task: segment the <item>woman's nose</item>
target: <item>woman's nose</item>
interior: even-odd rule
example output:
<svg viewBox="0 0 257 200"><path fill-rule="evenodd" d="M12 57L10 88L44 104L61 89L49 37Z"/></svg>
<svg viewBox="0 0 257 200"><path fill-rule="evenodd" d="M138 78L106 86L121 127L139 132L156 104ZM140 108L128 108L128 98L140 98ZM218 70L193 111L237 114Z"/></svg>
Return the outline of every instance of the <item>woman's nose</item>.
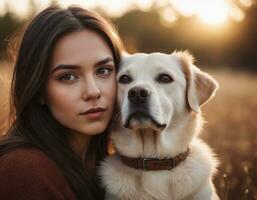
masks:
<svg viewBox="0 0 257 200"><path fill-rule="evenodd" d="M101 97L101 93L100 89L97 84L96 80L92 77L88 77L84 84L85 84L84 86L83 95L83 99L87 101L92 100L96 100L100 98Z"/></svg>

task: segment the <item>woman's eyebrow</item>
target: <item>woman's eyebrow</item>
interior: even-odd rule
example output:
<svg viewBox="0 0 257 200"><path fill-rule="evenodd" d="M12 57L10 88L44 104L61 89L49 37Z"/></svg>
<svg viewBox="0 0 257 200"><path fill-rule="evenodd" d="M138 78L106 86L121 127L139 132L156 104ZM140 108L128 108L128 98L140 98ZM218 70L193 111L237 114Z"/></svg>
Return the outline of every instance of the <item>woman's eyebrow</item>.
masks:
<svg viewBox="0 0 257 200"><path fill-rule="evenodd" d="M60 65L56 65L58 66L56 67L50 72L53 73L58 70L65 69L77 69L82 68L78 65L68 64L58 64Z"/></svg>
<svg viewBox="0 0 257 200"><path fill-rule="evenodd" d="M96 66L103 65L109 62L114 62L113 58L109 57L108 57L104 59L99 61L93 65Z"/></svg>
<svg viewBox="0 0 257 200"><path fill-rule="evenodd" d="M58 65L50 72L53 73L56 71L63 69L78 69L82 67L78 65L68 64L60 64ZM113 59L114 58L108 57L104 59L99 61L93 65L96 66L94 67L101 65L103 65L109 62L114 62Z"/></svg>

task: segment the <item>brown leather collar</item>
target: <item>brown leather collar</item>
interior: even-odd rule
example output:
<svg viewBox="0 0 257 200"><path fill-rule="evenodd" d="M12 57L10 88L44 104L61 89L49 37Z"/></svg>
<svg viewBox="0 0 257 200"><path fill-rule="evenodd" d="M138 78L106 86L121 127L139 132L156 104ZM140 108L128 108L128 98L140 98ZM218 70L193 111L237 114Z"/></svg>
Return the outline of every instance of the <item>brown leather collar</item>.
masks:
<svg viewBox="0 0 257 200"><path fill-rule="evenodd" d="M130 167L137 169L148 170L170 170L174 168L180 164L181 162L185 160L189 153L189 147L185 152L178 155L173 158L166 158L162 159L154 158L141 158L143 157L135 158L131 158L124 156L120 156L123 163Z"/></svg>

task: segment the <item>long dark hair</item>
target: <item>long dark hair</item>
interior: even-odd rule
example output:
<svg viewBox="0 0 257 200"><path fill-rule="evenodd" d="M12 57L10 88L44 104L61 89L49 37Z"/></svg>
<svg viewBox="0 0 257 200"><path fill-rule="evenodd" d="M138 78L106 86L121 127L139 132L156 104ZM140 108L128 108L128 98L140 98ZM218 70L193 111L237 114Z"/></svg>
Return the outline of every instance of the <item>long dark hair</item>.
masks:
<svg viewBox="0 0 257 200"><path fill-rule="evenodd" d="M70 145L70 135L64 127L56 121L49 111L47 107L39 103L49 71L53 49L57 41L63 36L72 32L79 31L85 29L91 30L95 32L106 41L112 52L116 69L120 61L120 52L122 48L122 44L112 24L100 16L93 12L74 6L69 7L65 9L58 6L51 6L41 12L33 19L28 23L19 47L14 70L11 89L11 108L13 116L13 121L11 126L7 133L7 135L0 143L0 156L10 150L15 148L26 147L31 147L39 149L55 162L67 180L78 199L85 199L89 200L98 199L103 199L103 195L96 182L85 169L85 163L72 149ZM95 166L107 153L107 131L93 137L89 147L87 160L93 160Z"/></svg>

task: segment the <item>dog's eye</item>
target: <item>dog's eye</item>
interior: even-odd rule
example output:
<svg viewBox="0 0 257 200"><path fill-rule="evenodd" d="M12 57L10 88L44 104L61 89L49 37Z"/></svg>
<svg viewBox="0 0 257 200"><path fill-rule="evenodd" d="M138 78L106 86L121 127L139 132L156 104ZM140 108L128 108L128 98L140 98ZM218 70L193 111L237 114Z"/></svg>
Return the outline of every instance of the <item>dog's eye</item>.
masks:
<svg viewBox="0 0 257 200"><path fill-rule="evenodd" d="M156 80L161 83L171 83L173 80L174 79L170 76L166 74L160 74L157 78Z"/></svg>
<svg viewBox="0 0 257 200"><path fill-rule="evenodd" d="M122 75L119 79L119 83L126 84L131 82L132 80L132 78L130 76L126 75Z"/></svg>

